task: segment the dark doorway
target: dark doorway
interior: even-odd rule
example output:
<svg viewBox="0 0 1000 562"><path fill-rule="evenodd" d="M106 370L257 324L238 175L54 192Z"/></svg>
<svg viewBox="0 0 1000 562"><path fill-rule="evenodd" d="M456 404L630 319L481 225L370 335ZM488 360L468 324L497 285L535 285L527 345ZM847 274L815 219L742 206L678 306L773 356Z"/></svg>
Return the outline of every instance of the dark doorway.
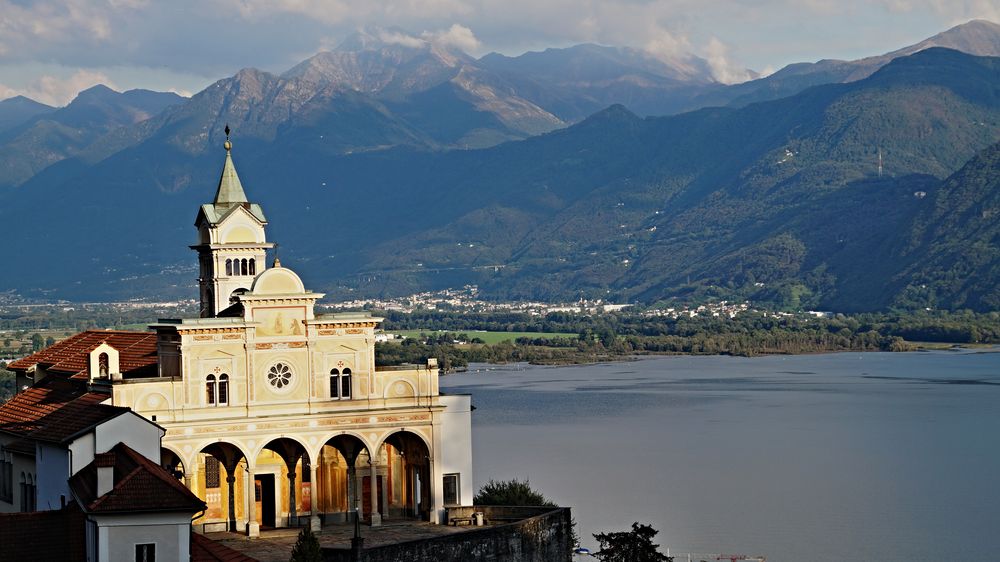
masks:
<svg viewBox="0 0 1000 562"><path fill-rule="evenodd" d="M364 476L362 482L362 512L365 520L370 520L373 511L371 501L371 476ZM378 475L376 481L376 500L377 504L374 511L382 515L386 515L382 513L382 486L383 476Z"/></svg>
<svg viewBox="0 0 1000 562"><path fill-rule="evenodd" d="M255 476L255 488L256 502L259 509L260 523L262 527L273 528L276 526L275 491L275 480L273 474L260 474Z"/></svg>

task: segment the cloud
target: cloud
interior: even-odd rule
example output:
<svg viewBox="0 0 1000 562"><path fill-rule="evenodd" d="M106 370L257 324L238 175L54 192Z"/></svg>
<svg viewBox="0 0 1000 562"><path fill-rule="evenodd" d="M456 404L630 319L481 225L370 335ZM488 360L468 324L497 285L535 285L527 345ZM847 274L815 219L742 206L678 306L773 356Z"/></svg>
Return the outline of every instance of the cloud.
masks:
<svg viewBox="0 0 1000 562"><path fill-rule="evenodd" d="M430 42L444 46L457 48L467 53L472 53L476 52L481 48L482 44L476 37L470 28L464 26L456 23L451 25L447 30L439 32L425 32L422 36Z"/></svg>
<svg viewBox="0 0 1000 562"><path fill-rule="evenodd" d="M712 73L713 77L719 82L726 84L732 84L744 82L748 80L753 76L745 69L734 63L728 58L728 47L721 41L715 37L712 37L704 50L704 54Z"/></svg>
<svg viewBox="0 0 1000 562"><path fill-rule="evenodd" d="M103 84L113 89L118 89L111 79L104 73L85 70L78 70L68 77L62 78L46 75L40 77L23 88L15 88L0 84L0 99L23 95L34 100L53 106L63 106L69 103L81 91L98 84Z"/></svg>
<svg viewBox="0 0 1000 562"><path fill-rule="evenodd" d="M378 39L385 43L393 45L399 45L411 48L419 48L424 46L426 42L420 38L396 31L391 31L381 30L378 35Z"/></svg>

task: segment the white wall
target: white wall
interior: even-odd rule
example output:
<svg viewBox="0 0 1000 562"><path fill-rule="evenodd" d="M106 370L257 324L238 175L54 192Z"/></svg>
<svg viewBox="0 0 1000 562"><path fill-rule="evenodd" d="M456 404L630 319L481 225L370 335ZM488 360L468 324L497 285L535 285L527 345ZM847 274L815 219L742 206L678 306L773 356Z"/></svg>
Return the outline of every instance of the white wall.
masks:
<svg viewBox="0 0 1000 562"><path fill-rule="evenodd" d="M88 465L94 460L95 452L95 439L94 432L88 432L70 443L68 447L71 456L70 458L71 464L70 469L70 476L75 474Z"/></svg>
<svg viewBox="0 0 1000 562"><path fill-rule="evenodd" d="M106 452L121 442L159 465L161 458L160 440L165 431L133 412L128 412L110 420L96 427L95 432L95 452Z"/></svg>
<svg viewBox="0 0 1000 562"><path fill-rule="evenodd" d="M38 511L61 509L63 500L68 501L72 498L68 485L69 455L68 450L58 447L37 443L36 449L37 503Z"/></svg>
<svg viewBox="0 0 1000 562"><path fill-rule="evenodd" d="M157 561L167 561L188 562L190 558L190 513L178 514L136 514L108 516L90 516L98 524L98 562L114 562L135 560L135 544L154 543Z"/></svg>
<svg viewBox="0 0 1000 562"><path fill-rule="evenodd" d="M463 505L471 505L474 496L472 463L471 395L442 395L439 400L447 407L441 415L441 453L439 457L440 467L439 474L460 473L459 502ZM444 485L440 479L433 484L439 489Z"/></svg>

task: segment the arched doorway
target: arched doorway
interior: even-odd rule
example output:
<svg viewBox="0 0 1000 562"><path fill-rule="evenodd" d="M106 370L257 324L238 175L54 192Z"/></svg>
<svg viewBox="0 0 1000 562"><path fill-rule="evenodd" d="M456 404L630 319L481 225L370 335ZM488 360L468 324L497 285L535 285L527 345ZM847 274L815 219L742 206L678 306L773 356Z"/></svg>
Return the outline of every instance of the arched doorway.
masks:
<svg viewBox="0 0 1000 562"><path fill-rule="evenodd" d="M316 460L315 504L317 512L321 514L325 522L353 522L354 513L361 510L359 474L368 468L368 450L362 439L350 434L341 434L329 439L321 448Z"/></svg>
<svg viewBox="0 0 1000 562"><path fill-rule="evenodd" d="M380 460L385 466L384 509L390 517L401 518L416 518L429 521L431 512L431 487L430 452L424 439L415 433L401 429L387 437L380 448Z"/></svg>
<svg viewBox="0 0 1000 562"><path fill-rule="evenodd" d="M204 446L197 457L198 463L196 480L200 484L196 492L208 505L201 521L206 525L206 530L228 530L232 532L239 532L237 521L246 519L245 501L237 501L237 495L244 499L246 494L237 491L246 489L245 475L248 471L246 456L238 446L221 441ZM225 522L221 529L211 524Z"/></svg>
<svg viewBox="0 0 1000 562"><path fill-rule="evenodd" d="M305 447L294 439L284 437L270 440L256 457L254 465L254 496L256 520L262 528L293 527L308 521L300 516L313 514L312 471L309 455Z"/></svg>

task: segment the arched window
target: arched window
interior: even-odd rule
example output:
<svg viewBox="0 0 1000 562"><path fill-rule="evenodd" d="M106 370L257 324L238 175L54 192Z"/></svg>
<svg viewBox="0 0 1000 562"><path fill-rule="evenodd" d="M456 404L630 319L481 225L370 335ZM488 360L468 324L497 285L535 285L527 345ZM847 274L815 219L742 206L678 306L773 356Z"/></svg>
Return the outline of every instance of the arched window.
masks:
<svg viewBox="0 0 1000 562"><path fill-rule="evenodd" d="M248 263L247 259L243 258L241 262L241 269L242 275L248 275Z"/></svg>
<svg viewBox="0 0 1000 562"><path fill-rule="evenodd" d="M211 374L206 377L207 404L212 405L216 405L216 379L215 375Z"/></svg>
<svg viewBox="0 0 1000 562"><path fill-rule="evenodd" d="M334 398L339 398L339 378L340 374L339 370L335 368L330 371L330 397L336 399Z"/></svg>
<svg viewBox="0 0 1000 562"><path fill-rule="evenodd" d="M221 374L219 377L217 397L217 401L219 405L228 405L228 386L229 378L227 374Z"/></svg>
<svg viewBox="0 0 1000 562"><path fill-rule="evenodd" d="M106 353L100 353L98 360L99 372L99 376L106 379L109 375L109 355Z"/></svg>
<svg viewBox="0 0 1000 562"><path fill-rule="evenodd" d="M341 387L340 394L340 399L351 399L351 370L348 368L344 368L340 378Z"/></svg>
<svg viewBox="0 0 1000 562"><path fill-rule="evenodd" d="M249 275L256 275L255 269L255 260L256 259L252 258L249 261Z"/></svg>
<svg viewBox="0 0 1000 562"><path fill-rule="evenodd" d="M24 471L20 475L19 487L20 497L20 510L23 512L27 511L27 485Z"/></svg>
<svg viewBox="0 0 1000 562"><path fill-rule="evenodd" d="M233 266L232 259L227 259L226 262L226 275L228 276L232 276L233 274Z"/></svg>

